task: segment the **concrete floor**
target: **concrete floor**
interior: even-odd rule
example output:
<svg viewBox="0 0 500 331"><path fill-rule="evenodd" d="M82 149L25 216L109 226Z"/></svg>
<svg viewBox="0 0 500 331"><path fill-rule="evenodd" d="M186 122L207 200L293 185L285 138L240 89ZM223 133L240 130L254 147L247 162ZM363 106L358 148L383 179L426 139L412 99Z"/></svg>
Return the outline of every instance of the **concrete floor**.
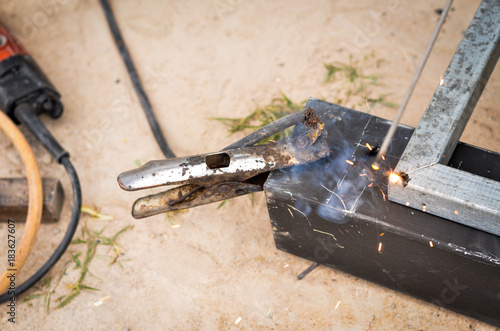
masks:
<svg viewBox="0 0 500 331"><path fill-rule="evenodd" d="M219 210L216 205L208 205L173 216L174 228L164 215L137 221L130 216L131 203L144 192L127 193L119 189L115 178L120 172L136 167L135 160L143 162L163 157L156 145L109 32L98 0L2 0L0 18L23 43L62 94L66 110L58 121L42 119L70 153L82 181L84 203L114 217L115 221L96 221L85 215L81 219L90 229L112 234L130 223L135 226L118 237L123 250L122 267L100 256L109 254L107 248L99 248L85 285L96 287L102 291L84 291L64 308L45 313L43 298L19 304L16 327L8 323L6 314L0 315L0 329L46 330L241 329L316 329L347 330L425 329L442 330L495 330L492 326L381 287L332 269L321 267L299 282L295 278L310 262L276 250L263 195L257 194L254 207L247 198L236 199ZM343 86L322 83L323 63L347 62L350 53L363 64L363 57L374 51L377 57L386 60L374 70L382 84L375 90L397 103L402 99L438 18L435 10L442 7L445 1L402 1L320 0L316 1L282 0L270 2L255 0L167 1L124 0L112 2L117 18L167 138L178 156L216 151L243 136L228 136L226 127L209 118L245 116L255 109L255 104L265 105L282 91L295 101L313 97L333 102ZM403 119L403 123L416 126L478 5L479 0L457 0L440 36ZM461 140L500 152L500 109L494 97L499 90L500 72L496 70ZM66 206L60 223L42 225L37 243L20 280L36 270L59 242L68 222L70 206ZM67 285L75 282L79 272L73 268L70 252L85 251L74 244L50 273L55 279L67 268L52 298L69 294ZM0 135L0 177L23 176L20 160L5 135ZM69 203L71 189L64 172L41 147L34 143L42 175L61 178ZM376 106L370 113L392 120L395 109ZM6 257L2 249L0 260Z"/></svg>

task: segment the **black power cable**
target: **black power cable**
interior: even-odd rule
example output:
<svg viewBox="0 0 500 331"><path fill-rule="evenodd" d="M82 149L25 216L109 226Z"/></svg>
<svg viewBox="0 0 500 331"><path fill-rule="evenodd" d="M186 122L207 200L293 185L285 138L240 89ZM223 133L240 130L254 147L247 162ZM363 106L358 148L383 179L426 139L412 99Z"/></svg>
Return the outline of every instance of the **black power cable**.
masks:
<svg viewBox="0 0 500 331"><path fill-rule="evenodd" d="M160 128L156 118L153 112L152 107L146 94L143 87L127 47L124 41L108 0L100 0L101 5L105 14L109 27L114 38L115 43L126 66L131 80L146 115L149 123L157 142L166 158L175 158L176 156L169 147ZM303 122L304 116L304 110L284 117L261 128L238 141L224 148L224 150L246 147L253 145L263 140L272 135L298 123Z"/></svg>
<svg viewBox="0 0 500 331"><path fill-rule="evenodd" d="M117 47L123 60L135 90L143 109L155 138L161 150L166 158L174 158L176 157L174 153L170 148L164 136L153 111L152 106L146 94L130 54L121 33L108 0L100 0L101 5L105 14L107 21Z"/></svg>
<svg viewBox="0 0 500 331"><path fill-rule="evenodd" d="M16 296L21 294L30 288L42 278L59 260L70 244L79 223L80 213L82 202L81 186L75 169L69 159L69 153L63 149L41 121L32 106L27 104L22 104L16 108L15 113L16 118L30 130L42 144L66 170L71 181L73 193L73 204L71 217L65 235L58 246L46 262L27 280L17 287L12 296L6 293L0 296L0 303L5 302Z"/></svg>

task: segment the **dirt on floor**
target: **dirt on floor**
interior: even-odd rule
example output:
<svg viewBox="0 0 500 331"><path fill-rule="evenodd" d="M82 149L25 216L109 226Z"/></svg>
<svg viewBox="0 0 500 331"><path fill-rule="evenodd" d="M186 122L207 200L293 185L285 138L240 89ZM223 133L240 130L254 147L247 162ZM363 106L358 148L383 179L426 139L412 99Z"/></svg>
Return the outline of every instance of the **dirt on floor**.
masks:
<svg viewBox="0 0 500 331"><path fill-rule="evenodd" d="M384 330L388 329L495 330L492 326L322 266L299 282L295 277L311 263L276 249L263 194L257 194L253 203L246 197L234 199L219 209L216 203L169 216L161 215L137 221L129 215L133 200L153 191L126 193L117 186L116 175L151 160L162 158L108 29L98 0L1 0L0 19L20 39L61 93L66 112L59 120L42 119L69 152L82 182L84 203L115 219L99 221L83 214L77 237L81 238L84 224L90 233L104 229L101 235L109 238L128 225L134 225L116 237L116 245L99 245L82 284L99 290L82 289L64 308L53 309L72 294L82 271L77 262L83 263L89 242L72 245L50 274L51 278L18 299L16 325L8 323L6 313L1 313L0 329L44 330L241 329L276 329ZM357 61L356 66L368 74L375 74L380 84L371 86L373 95L400 104L433 30L445 1L280 0L276 1L248 0L173 1L113 0L113 9L168 141L178 156L214 152L244 136L243 132L230 136L226 127L212 117L242 117L284 93L296 103L311 97L337 102L391 120L397 110L378 101L374 105L345 98L350 83L323 83L326 63ZM480 1L476 0L456 0L401 122L416 126ZM67 226L71 204L71 187L63 169L27 134L34 147L43 176L61 178L66 194L66 205L59 223L41 225L38 241L18 282L34 272L59 243ZM500 152L500 111L495 95L499 91L500 71L496 69L461 140ZM0 177L23 176L22 164L11 143L0 134ZM1 249L0 260L6 259L6 249ZM1 224L0 231L5 234L6 224ZM50 311L46 310L50 292ZM39 294L28 301L22 299Z"/></svg>

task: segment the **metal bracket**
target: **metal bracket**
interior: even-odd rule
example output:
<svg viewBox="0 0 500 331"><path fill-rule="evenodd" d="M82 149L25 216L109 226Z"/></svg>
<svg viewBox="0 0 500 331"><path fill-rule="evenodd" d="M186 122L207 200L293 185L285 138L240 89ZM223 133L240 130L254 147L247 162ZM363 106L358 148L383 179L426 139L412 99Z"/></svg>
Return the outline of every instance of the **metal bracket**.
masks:
<svg viewBox="0 0 500 331"><path fill-rule="evenodd" d="M483 0L471 22L456 52L402 156L394 172L408 175L410 181L389 184L389 200L500 236L500 182L446 166L490 76L500 55L500 0Z"/></svg>

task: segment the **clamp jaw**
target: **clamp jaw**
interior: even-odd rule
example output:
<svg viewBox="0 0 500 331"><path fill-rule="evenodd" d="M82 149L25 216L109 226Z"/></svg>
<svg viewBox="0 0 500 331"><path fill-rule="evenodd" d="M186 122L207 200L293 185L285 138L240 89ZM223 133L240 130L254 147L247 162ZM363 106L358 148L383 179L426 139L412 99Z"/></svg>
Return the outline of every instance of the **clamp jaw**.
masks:
<svg viewBox="0 0 500 331"><path fill-rule="evenodd" d="M290 137L280 141L272 143L218 152L164 160L151 161L139 168L122 173L118 177L118 182L121 188L128 191L133 191L167 185L182 185L161 193L150 195L139 199L133 204L132 213L133 218L142 218L166 212L194 207L228 199L263 190L263 186L270 172L274 170L313 162L329 155L329 148L327 142L327 134L323 124L315 117L316 121L298 124Z"/></svg>

